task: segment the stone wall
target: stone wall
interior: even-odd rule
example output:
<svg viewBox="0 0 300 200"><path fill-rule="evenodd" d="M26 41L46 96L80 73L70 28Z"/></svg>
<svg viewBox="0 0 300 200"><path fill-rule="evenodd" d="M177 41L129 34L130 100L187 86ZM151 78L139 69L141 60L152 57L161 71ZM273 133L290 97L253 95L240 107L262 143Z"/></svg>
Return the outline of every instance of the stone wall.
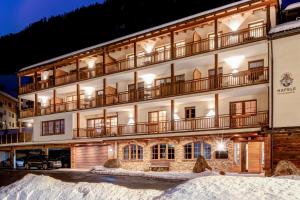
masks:
<svg viewBox="0 0 300 200"><path fill-rule="evenodd" d="M217 143L220 139L220 137L206 137L188 138L184 137L186 138L166 139L141 141L121 142L118 143L118 157L121 163L121 167L125 169L146 171L149 170L152 153L151 148L154 145L162 143L173 144L175 145L175 159L170 161L170 170L175 171L190 171L194 168L195 160L184 160L184 145L191 142L203 141L207 143L211 144L212 150L212 158L207 161L210 166L215 170L234 171L234 152L233 150L234 146L232 141L226 140L227 145L229 154L228 159L216 159L214 153L217 147ZM124 155L123 148L129 144L137 144L143 147L143 160L135 161L130 160L130 161L123 159Z"/></svg>

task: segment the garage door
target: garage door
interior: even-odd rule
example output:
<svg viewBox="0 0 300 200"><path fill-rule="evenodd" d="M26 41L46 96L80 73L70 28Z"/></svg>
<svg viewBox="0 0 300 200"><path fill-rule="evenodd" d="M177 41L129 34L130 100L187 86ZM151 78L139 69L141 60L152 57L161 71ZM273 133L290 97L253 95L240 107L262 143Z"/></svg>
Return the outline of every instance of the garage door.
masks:
<svg viewBox="0 0 300 200"><path fill-rule="evenodd" d="M107 159L108 155L107 152L107 146L81 146L77 147L73 147L75 148L75 167L78 168L91 168L95 166L103 165Z"/></svg>

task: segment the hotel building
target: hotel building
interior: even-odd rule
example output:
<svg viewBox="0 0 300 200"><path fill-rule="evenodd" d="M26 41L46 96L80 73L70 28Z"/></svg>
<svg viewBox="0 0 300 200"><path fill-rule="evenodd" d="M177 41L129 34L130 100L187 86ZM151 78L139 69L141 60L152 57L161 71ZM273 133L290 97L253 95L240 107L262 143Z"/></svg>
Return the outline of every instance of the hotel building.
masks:
<svg viewBox="0 0 300 200"><path fill-rule="evenodd" d="M23 68L18 72L19 82L19 105L21 121L25 126L20 128L19 133L1 138L0 150L9 153L13 161L17 159L19 154L29 154L33 151L51 155L58 151L66 151L70 157L70 168L88 168L103 164L107 159L116 158L120 160L122 168L137 170L154 170L164 168L175 171L192 169L198 156L202 155L213 169L234 172L260 173L271 171L271 152L272 142L270 130L272 125L272 58L271 43L268 32L277 24L276 19L278 7L277 2L272 0L244 0L155 27Z"/></svg>

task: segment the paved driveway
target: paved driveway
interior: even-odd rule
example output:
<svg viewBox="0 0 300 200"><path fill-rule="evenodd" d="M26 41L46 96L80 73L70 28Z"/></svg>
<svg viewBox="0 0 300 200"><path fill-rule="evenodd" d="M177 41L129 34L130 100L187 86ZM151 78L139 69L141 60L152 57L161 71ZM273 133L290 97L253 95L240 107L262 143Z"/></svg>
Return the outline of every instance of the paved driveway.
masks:
<svg viewBox="0 0 300 200"><path fill-rule="evenodd" d="M94 174L87 171L76 171L68 170L70 171L54 170L46 170L48 171L40 170L0 170L0 186L5 186L23 178L26 174L30 173L38 175L45 175L61 180L65 182L82 182L99 183L103 182L110 183L122 186L133 189L150 189L165 190L177 186L185 181L180 181L172 180L168 181L164 180L159 180L142 177L113 176L108 175L104 175Z"/></svg>

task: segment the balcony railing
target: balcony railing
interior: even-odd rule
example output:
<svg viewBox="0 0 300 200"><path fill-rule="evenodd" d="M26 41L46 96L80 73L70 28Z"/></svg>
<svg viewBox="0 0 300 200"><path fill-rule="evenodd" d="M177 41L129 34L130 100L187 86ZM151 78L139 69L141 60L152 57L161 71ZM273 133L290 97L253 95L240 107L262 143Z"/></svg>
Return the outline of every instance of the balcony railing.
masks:
<svg viewBox="0 0 300 200"><path fill-rule="evenodd" d="M23 129L22 128L20 133L19 129L12 129L10 130L0 130L0 144L8 144L19 143L32 142L32 130Z"/></svg>
<svg viewBox="0 0 300 200"><path fill-rule="evenodd" d="M142 67L150 65L168 61L172 59L176 59L190 56L215 50L215 39L207 39L209 38L184 44L174 44L174 56L171 55L171 48L167 46L161 50L156 50L152 52L136 56L136 58L132 57L120 60L105 64L105 74L104 74L103 65L101 64L97 66L93 69L84 69L79 71L79 80L84 80L102 76L108 74L110 74L128 70L135 68L135 62L137 67ZM257 41L261 40L266 38L266 25L261 26L253 27L233 32L225 33L218 36L218 42L217 49L220 49L239 45ZM24 85L19 88L19 94L29 93L34 91L43 89L48 88L53 86L53 80L48 82L38 82L37 85L32 83ZM55 78L55 85L61 85L66 84L77 81L77 73L73 73L61 76Z"/></svg>
<svg viewBox="0 0 300 200"><path fill-rule="evenodd" d="M209 78L209 77L192 80L182 81L175 82L174 84L169 83L158 86L147 88L141 88L137 90L132 90L128 91L120 92L116 94L110 94L105 96L101 95L94 97L80 100L80 109L86 109L107 106L117 104L121 104L164 98L177 95L184 95L204 92L223 89L237 87L252 85L258 84L267 83L269 78L268 72L268 68L261 68L257 69L243 71L233 74L232 73L220 75L216 78L215 77ZM70 111L77 110L77 101L70 102L57 103L54 110L54 104L44 107L39 106L37 111L37 115L44 115L61 112L65 112ZM30 117L34 117L34 111L31 107L31 109L23 110L21 112L21 118Z"/></svg>
<svg viewBox="0 0 300 200"><path fill-rule="evenodd" d="M89 128L73 129L74 138L92 138L103 137L124 136L128 135L151 134L179 132L199 131L203 130L226 129L244 128L248 128L261 127L268 125L268 111L259 111L261 112L245 115L236 116L224 115L220 115L217 119L214 116L210 117L202 117L190 119L181 119L172 121L148 122L141 123L137 123L136 128L134 124L128 125L121 125L109 127Z"/></svg>

